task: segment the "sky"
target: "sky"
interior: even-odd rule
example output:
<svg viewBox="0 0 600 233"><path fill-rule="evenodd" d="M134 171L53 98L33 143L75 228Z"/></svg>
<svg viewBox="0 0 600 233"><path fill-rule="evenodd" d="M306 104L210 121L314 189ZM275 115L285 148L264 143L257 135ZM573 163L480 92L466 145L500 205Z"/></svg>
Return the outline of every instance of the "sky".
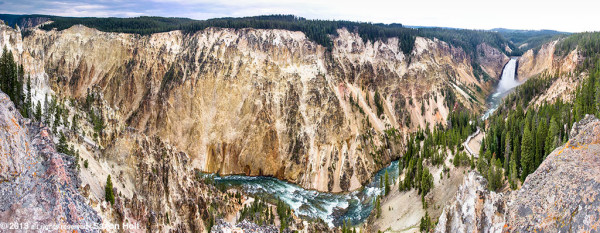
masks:
<svg viewBox="0 0 600 233"><path fill-rule="evenodd" d="M92 16L97 17L118 17L151 16L182 17L196 19L203 19L223 17L237 17L273 14L291 14L311 19L346 20L379 23L398 23L414 26L433 26L478 29L506 28L515 29L550 29L569 32L600 31L600 1L594 0L492 0L398 0L394 1L374 0L236 0L217 1L197 0L152 0L148 1L132 0L0 0L0 13L15 14L41 14L82 17Z"/></svg>

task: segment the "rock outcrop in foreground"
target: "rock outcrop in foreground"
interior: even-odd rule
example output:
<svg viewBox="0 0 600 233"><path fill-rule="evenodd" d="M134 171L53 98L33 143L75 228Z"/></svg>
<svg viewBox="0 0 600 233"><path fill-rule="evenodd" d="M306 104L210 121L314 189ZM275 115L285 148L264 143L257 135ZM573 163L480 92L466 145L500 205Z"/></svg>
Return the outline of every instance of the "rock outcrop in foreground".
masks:
<svg viewBox="0 0 600 233"><path fill-rule="evenodd" d="M507 219L508 231L525 232L587 232L600 230L600 121L592 116L586 116L584 119L574 125L570 133L571 140L563 147L557 149L551 153L534 173L529 175L520 190L514 192L509 203Z"/></svg>
<svg viewBox="0 0 600 233"><path fill-rule="evenodd" d="M57 152L48 128L23 118L5 93L0 92L0 223L18 223L18 226L11 225L15 230L20 231L26 228L42 230L55 231L54 227L79 225L84 226L100 226L102 221L97 212L92 209L78 191L80 182L76 174L75 159L70 156ZM93 232L93 229L81 229L77 232Z"/></svg>
<svg viewBox="0 0 600 233"><path fill-rule="evenodd" d="M445 208L436 228L435 232L591 232L598 231L600 226L600 121L592 116L588 116L574 125L570 133L570 141L550 154L535 172L529 175L519 190L504 195L493 192L485 191L485 179L473 172L467 177L457 193L457 200Z"/></svg>

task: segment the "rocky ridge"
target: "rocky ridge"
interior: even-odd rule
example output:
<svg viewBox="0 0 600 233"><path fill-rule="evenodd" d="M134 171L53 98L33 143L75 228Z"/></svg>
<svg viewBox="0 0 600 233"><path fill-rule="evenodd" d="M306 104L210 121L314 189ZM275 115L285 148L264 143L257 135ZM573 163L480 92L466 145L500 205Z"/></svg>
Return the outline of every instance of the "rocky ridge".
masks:
<svg viewBox="0 0 600 233"><path fill-rule="evenodd" d="M565 232L590 232L596 230L600 223L600 176L600 120L588 114L584 119L574 124L570 133L571 139L561 148L555 149L544 161L536 171L528 176L523 184L522 188L513 193L508 203L507 227L509 231Z"/></svg>
<svg viewBox="0 0 600 233"><path fill-rule="evenodd" d="M49 129L42 125L23 118L5 93L0 92L0 218L1 223L18 223L17 228L13 228L14 232L21 232L25 227L42 231L54 231L59 227L80 226L79 232L97 232L103 221L95 210L90 207L87 200L80 193L80 181L77 174L76 162L74 157L57 152Z"/></svg>
<svg viewBox="0 0 600 233"><path fill-rule="evenodd" d="M233 194L224 192L202 178L198 170L189 166L190 159L186 154L163 142L157 137L148 137L129 128L124 135L102 153L96 149L86 149L82 141L78 147L83 152L81 158L57 152L53 137L49 128L41 124L22 117L8 96L0 91L0 223L15 223L13 232L21 232L26 228L43 232L53 232L71 227L79 232L116 232L130 226L129 232L206 232L209 219L215 219L219 216L228 217L233 214L233 220L247 197L242 194L235 198ZM115 205L105 202L105 190L106 170L112 175ZM69 130L63 129L68 138L74 135Z"/></svg>

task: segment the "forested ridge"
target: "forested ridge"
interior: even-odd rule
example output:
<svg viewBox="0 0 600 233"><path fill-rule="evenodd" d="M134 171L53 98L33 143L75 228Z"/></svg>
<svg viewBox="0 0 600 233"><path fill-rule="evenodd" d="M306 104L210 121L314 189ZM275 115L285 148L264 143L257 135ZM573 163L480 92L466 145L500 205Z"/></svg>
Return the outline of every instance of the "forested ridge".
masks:
<svg viewBox="0 0 600 233"><path fill-rule="evenodd" d="M409 54L412 50L416 36L431 38L436 38L462 48L470 55L474 55L476 46L484 42L502 51L507 44L511 49L516 49L512 44L498 33L484 30L474 30L439 28L411 28L405 27L401 24L389 24L332 20L311 20L291 15L271 15L236 18L220 18L204 20L194 20L186 18L172 18L144 16L129 18L67 17L33 15L29 16L20 16L19 20L28 17L46 17L53 22L40 27L45 30L63 30L79 24L102 31L108 32L131 33L144 35L175 30L181 30L187 33L191 33L211 27L240 29L244 28L267 29L280 29L303 32L311 40L329 49L333 47L330 35L337 35L337 29L346 28L359 34L364 41L385 40L396 36L399 40L399 46L404 54ZM12 15L0 15L0 19L8 18L14 23L16 17Z"/></svg>
<svg viewBox="0 0 600 233"><path fill-rule="evenodd" d="M532 48L535 53L540 49L542 45L550 41L566 37L570 34L568 33L551 30L516 30L500 28L496 28L491 30L499 33L505 38L513 43L517 47L517 51L513 49L512 55L517 56L521 55L524 52Z"/></svg>
<svg viewBox="0 0 600 233"><path fill-rule="evenodd" d="M600 32L585 32L581 33L575 34L564 39L559 42L556 47L555 54L559 56L564 56L577 48L581 55L585 58L583 64L584 65L579 66L579 71L592 70L598 66L600 59Z"/></svg>

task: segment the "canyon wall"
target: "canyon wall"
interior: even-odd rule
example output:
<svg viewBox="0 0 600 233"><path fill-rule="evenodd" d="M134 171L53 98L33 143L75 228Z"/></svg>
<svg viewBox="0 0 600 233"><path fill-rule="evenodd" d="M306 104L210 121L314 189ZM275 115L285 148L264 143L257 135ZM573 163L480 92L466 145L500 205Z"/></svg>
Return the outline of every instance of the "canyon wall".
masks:
<svg viewBox="0 0 600 233"><path fill-rule="evenodd" d="M539 51L529 50L518 59L518 64L517 77L519 81L524 82L530 78L541 76L544 77L551 77L556 78L553 82L550 87L531 101L534 106L539 106L545 102L553 102L559 99L565 101L569 101L573 99L576 88L580 81L588 75L584 73L576 73L577 66L582 64L584 57L580 54L578 49L571 51L565 56L559 56L555 54L556 46L560 41L556 40L542 45Z"/></svg>
<svg viewBox="0 0 600 233"><path fill-rule="evenodd" d="M565 57L558 56L555 54L556 46L559 42L559 40L555 40L542 45L540 49L536 52L532 49L529 50L522 55L518 60L519 64L517 73L517 77L521 82L532 77L545 72L552 75L556 74L558 75L563 74L567 74L574 71L578 64L582 62L583 58L579 53L577 49L570 52Z"/></svg>
<svg viewBox="0 0 600 233"><path fill-rule="evenodd" d="M305 188L334 192L358 189L371 178L371 174L402 154L404 135L412 130L445 122L453 103L448 101L452 97L475 112L481 110L494 80L486 83L474 76L471 59L463 50L436 39L417 37L412 54L402 54L397 38L365 43L358 34L342 29L332 38L334 45L331 51L307 39L303 33L283 30L235 29L210 28L194 33L174 31L143 36L131 34L103 32L78 25L62 31L47 31L32 29L24 39L19 31L0 25L0 41L15 53L16 60L24 64L26 72L32 77L34 100L42 101L47 92L70 102L77 111L89 95L98 102L106 128L99 136L98 144L106 148L123 135L126 127L132 127L146 135L155 136L180 149L190 156L189 166L211 173L228 174L267 175L297 183ZM496 82L508 57L490 46L482 45L477 48L478 61Z"/></svg>

